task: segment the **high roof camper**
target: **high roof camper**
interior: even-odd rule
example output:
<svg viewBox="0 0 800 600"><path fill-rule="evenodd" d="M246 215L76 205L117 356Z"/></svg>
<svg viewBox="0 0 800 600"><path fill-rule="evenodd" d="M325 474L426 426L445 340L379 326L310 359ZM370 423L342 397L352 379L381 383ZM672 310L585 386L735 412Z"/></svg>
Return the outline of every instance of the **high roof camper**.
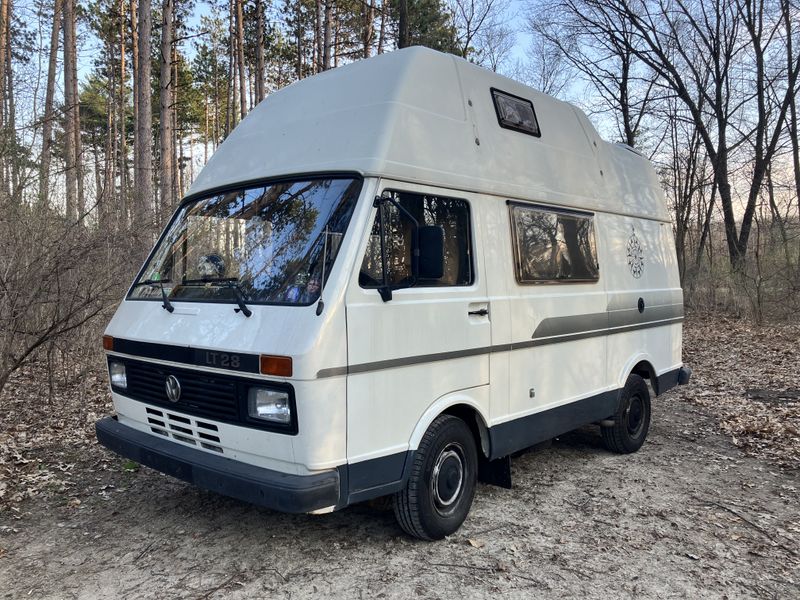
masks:
<svg viewBox="0 0 800 600"><path fill-rule="evenodd" d="M586 424L597 423L608 450L624 453L639 450L649 432L651 397L689 380L681 359L683 304L670 222L653 166L633 149L604 142L580 110L456 57L414 47L354 63L292 84L259 104L219 147L172 218L108 326L104 340L116 415L96 423L99 442L121 455L204 488L281 511L322 514L379 496L392 495L399 525L412 536L435 540L456 531L468 514L478 479L510 486L510 454Z"/></svg>

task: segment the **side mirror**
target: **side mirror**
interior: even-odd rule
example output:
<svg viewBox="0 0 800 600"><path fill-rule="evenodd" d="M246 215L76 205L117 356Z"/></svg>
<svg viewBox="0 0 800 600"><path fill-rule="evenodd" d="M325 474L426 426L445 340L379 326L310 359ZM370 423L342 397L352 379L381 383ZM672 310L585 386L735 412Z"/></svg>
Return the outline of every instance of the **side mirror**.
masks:
<svg viewBox="0 0 800 600"><path fill-rule="evenodd" d="M419 279L440 279L444 274L444 229L440 226L419 226L418 231L418 244L419 252L418 275Z"/></svg>

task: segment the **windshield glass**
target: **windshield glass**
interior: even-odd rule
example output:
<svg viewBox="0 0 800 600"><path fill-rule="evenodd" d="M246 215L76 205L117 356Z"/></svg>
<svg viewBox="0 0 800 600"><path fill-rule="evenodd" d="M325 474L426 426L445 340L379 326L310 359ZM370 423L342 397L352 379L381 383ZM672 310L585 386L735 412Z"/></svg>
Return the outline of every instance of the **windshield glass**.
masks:
<svg viewBox="0 0 800 600"><path fill-rule="evenodd" d="M316 301L337 254L361 188L361 179L329 178L274 183L214 195L188 203L182 207L131 290L129 299L162 300L162 286L170 301L236 302L237 291L248 304L310 304Z"/></svg>

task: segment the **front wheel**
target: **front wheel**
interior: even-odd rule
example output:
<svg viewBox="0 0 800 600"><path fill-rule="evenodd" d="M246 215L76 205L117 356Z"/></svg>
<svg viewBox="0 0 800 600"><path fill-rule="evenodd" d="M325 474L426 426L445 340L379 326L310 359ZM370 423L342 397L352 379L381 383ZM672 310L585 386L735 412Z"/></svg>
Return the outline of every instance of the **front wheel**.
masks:
<svg viewBox="0 0 800 600"><path fill-rule="evenodd" d="M426 540L441 539L455 532L465 520L471 506L475 493L478 465L476 444L468 425L459 418L449 415L442 415L436 418L423 437L416 452L407 486L394 495L394 512L400 526L407 533L415 537Z"/></svg>
<svg viewBox="0 0 800 600"><path fill-rule="evenodd" d="M608 450L618 453L631 453L637 451L643 444L648 434L651 417L651 406L649 390L645 381L640 376L632 374L628 378L626 384L621 393L619 406L616 413L613 417L614 425L601 426L601 433L604 444Z"/></svg>

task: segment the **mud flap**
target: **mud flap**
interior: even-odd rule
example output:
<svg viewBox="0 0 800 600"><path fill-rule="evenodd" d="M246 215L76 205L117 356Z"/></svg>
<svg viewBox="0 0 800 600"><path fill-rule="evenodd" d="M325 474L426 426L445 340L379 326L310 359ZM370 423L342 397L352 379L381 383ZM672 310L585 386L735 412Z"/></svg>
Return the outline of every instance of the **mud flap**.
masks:
<svg viewBox="0 0 800 600"><path fill-rule="evenodd" d="M478 480L484 483L508 489L512 488L510 456L505 457L493 460L489 460L481 456L478 472Z"/></svg>

